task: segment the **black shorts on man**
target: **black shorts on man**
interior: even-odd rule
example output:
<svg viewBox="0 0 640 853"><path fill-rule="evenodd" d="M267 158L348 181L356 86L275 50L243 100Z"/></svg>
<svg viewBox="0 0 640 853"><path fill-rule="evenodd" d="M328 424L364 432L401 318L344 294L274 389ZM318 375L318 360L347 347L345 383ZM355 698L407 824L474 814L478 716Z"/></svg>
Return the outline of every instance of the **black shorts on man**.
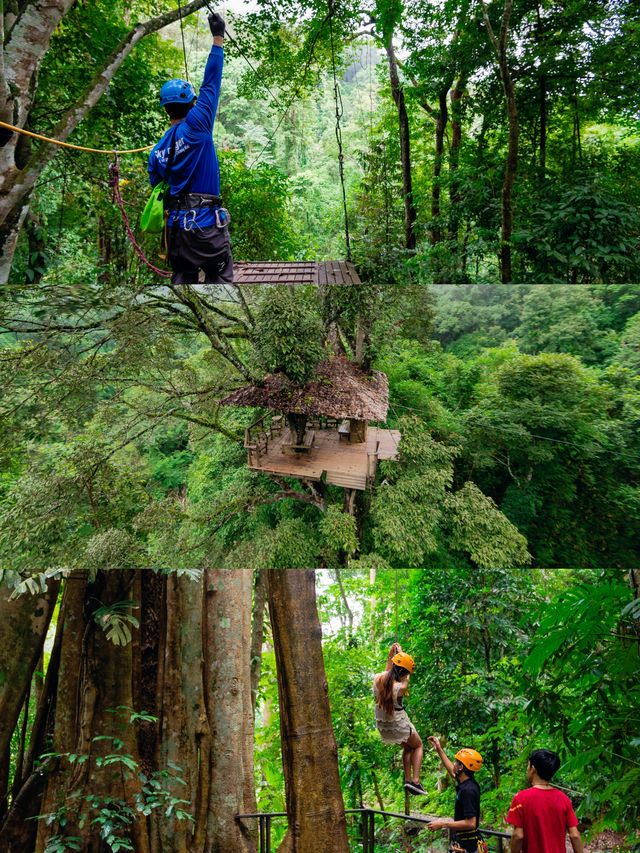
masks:
<svg viewBox="0 0 640 853"><path fill-rule="evenodd" d="M205 283L233 283L233 261L228 227L220 228L216 225L204 228L194 227L189 231L174 224L168 231L168 259L173 271L172 284L198 284L198 270L203 269Z"/></svg>

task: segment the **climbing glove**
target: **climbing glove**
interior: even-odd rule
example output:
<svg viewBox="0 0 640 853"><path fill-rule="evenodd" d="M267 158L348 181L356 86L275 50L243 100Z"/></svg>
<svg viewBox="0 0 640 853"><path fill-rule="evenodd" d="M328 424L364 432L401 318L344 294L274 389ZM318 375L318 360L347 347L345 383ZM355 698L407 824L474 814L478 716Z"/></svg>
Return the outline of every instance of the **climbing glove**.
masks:
<svg viewBox="0 0 640 853"><path fill-rule="evenodd" d="M208 17L209 26L213 37L219 36L220 37L224 37L225 31L225 22L221 15L217 13L211 13Z"/></svg>

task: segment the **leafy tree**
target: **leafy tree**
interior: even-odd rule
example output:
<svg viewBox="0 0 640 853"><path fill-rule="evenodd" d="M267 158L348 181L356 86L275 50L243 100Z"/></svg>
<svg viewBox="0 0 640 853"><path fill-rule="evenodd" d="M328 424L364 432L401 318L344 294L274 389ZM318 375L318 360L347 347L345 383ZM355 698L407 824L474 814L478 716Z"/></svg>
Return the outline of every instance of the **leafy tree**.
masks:
<svg viewBox="0 0 640 853"><path fill-rule="evenodd" d="M279 289L267 293L258 310L252 338L257 367L265 372L283 372L294 382L302 384L310 378L323 355L324 329L321 320L316 299L311 291Z"/></svg>

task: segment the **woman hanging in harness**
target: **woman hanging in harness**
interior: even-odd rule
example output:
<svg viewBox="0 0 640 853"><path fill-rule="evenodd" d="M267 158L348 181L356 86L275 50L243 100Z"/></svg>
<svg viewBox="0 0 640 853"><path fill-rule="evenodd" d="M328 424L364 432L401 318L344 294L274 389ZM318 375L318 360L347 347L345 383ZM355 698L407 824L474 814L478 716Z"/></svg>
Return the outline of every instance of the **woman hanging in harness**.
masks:
<svg viewBox="0 0 640 853"><path fill-rule="evenodd" d="M177 284L197 284L200 268L205 272L205 283L233 282L233 266L228 228L229 215L221 203L219 165L212 136L222 79L225 22L219 14L213 13L207 17L214 42L206 64L203 80L198 98L190 82L179 79L168 80L161 88L160 101L171 121L171 126L150 153L148 165L149 179L152 187L165 179L171 187L164 207L169 211L167 222L167 241L168 259L173 270L172 283Z"/></svg>
<svg viewBox="0 0 640 853"><path fill-rule="evenodd" d="M376 726L384 743L397 744L403 747L404 786L407 791L416 794L427 794L420 782L420 771L423 755L423 746L422 741L403 706L403 697L407 695L410 676L416 666L411 656L403 652L399 644L394 642L389 651L386 670L374 676L373 689L375 701L375 714Z"/></svg>

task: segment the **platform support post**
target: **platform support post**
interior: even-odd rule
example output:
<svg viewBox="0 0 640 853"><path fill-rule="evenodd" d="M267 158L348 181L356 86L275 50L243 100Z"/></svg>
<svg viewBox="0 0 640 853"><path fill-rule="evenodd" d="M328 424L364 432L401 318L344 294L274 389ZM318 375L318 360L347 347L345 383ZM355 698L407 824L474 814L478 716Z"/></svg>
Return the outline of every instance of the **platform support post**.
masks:
<svg viewBox="0 0 640 853"><path fill-rule="evenodd" d="M259 818L259 853L266 853L265 834L265 829L264 816L261 815Z"/></svg>

